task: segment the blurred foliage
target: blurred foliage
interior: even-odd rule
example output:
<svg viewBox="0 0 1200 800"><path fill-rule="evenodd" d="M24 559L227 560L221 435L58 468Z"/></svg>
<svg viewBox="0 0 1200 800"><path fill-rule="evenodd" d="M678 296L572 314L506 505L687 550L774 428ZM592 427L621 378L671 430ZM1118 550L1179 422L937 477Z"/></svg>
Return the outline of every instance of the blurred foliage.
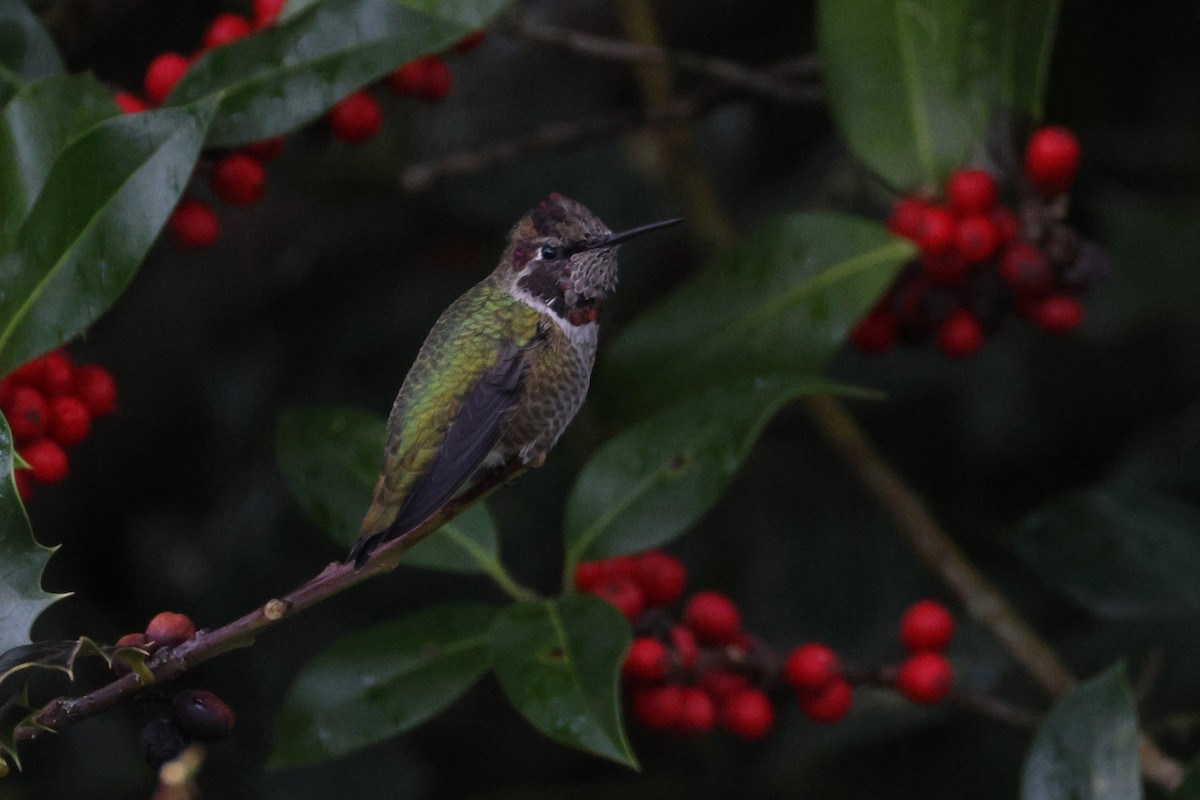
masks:
<svg viewBox="0 0 1200 800"><path fill-rule="evenodd" d="M390 106L384 136L360 149L332 145L320 129L305 130L271 171L267 203L222 215L226 235L215 251L197 255L156 246L117 302L74 348L119 376L122 409L77 452L68 482L39 492L29 511L39 537L65 545L49 564L45 586L77 594L41 616L37 639L114 639L164 608L185 609L202 625L214 626L305 579L345 548L330 543L292 499L275 461L276 421L286 407L348 405L383 414L425 332L442 307L491 268L507 226L537 197L554 190L582 200L616 228L680 213L639 133L527 158L411 197L399 197L396 178L403 166L558 122L626 108L633 102L628 70L494 32L477 52L454 61L455 92L440 108ZM1134 498L1154 490L1169 510L1200 500L1195 425L1200 333L1195 311L1200 195L1200 34L1194 3L1165 3L1152 13L1132 13L1124 3L1065 1L1046 94L1046 117L1077 129L1084 144L1084 170L1072 213L1088 235L1110 247L1118 272L1088 301L1088 320L1076 336L1054 340L1011 325L968 364L949 364L933 353L909 350L874 359L846 351L835 354L827 375L842 384L882 389L888 401L855 404L882 448L1031 620L1086 675L1124 657L1135 675L1148 652L1162 653L1162 668L1142 712L1145 725L1190 708L1199 672L1196 636L1146 603L1123 603L1117 620L1103 603L1118 586L1082 583L1078 574L1035 569L1020 559L1030 526L1062 497L1103 497L1114 473ZM240 717L234 741L212 748L199 783L218 797L725 797L1014 797L1029 736L970 716L917 711L866 692L849 721L819 730L784 712L779 730L753 748L718 737L689 743L630 732L643 775L561 748L502 710L521 662L498 681L486 679L418 730L320 766L265 772L276 715L303 665L351 632L448 601L498 601L500 593L484 578L404 569L327 603L188 677L228 698ZM786 407L772 418L723 493L675 548L689 565L691 588L718 588L739 598L752 629L779 647L818 637L866 664L897 657L893 621L904 604L938 590L894 539L887 520L813 435L802 415ZM693 121L697 151L739 229L747 232L799 206L880 216L889 196L841 147L832 125L848 126L831 96L831 109L736 99ZM491 501L507 565L522 582L553 593L561 582L563 512L586 459L623 431L631 396L623 374L600 372L585 410L544 467ZM64 731L52 744L23 748L25 773L3 785L4 797L145 797L152 778L135 751L144 709L131 708ZM655 7L670 45L757 65L812 50L816 37L812 4L661 3ZM132 87L150 56L164 48L190 49L216 5L138 3L93 30L65 60ZM712 261L667 237L625 256L621 288L605 319L606 342ZM969 625L951 652L966 685L1037 702L1004 655ZM0 84L10 105L57 68L35 33L19 60L0 47ZM1062 564L1076 567L1105 542L1103 524L1039 526ZM602 4L529 4L519 8L582 30L611 30L613 10ZM0 491L5 546L24 523L6 467ZM1115 708L1123 692L1110 672L1084 705L1092 712ZM1158 728L1172 752L1195 753L1195 724ZM905 139L904 127L887 118L873 135ZM1045 723L1060 723L1084 686ZM167 213L169 195L137 213ZM120 134L129 120L115 119L99 130ZM28 20L6 4L0 22ZM16 236L6 204L2 240ZM872 163L890 184L910 183Z"/></svg>

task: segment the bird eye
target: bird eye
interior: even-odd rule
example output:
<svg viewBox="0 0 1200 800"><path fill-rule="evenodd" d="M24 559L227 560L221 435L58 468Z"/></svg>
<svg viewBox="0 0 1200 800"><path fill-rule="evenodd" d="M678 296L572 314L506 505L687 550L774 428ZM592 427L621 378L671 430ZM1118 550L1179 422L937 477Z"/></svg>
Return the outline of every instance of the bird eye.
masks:
<svg viewBox="0 0 1200 800"><path fill-rule="evenodd" d="M549 245L543 245L540 250L540 256L543 261L552 261L558 259L558 250L556 247Z"/></svg>

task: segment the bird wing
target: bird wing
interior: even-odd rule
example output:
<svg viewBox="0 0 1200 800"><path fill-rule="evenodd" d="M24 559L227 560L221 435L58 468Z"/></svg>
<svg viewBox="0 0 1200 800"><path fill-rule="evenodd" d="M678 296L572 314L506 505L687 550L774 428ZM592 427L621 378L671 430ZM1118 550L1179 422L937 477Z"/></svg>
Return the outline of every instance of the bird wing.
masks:
<svg viewBox="0 0 1200 800"><path fill-rule="evenodd" d="M465 297L448 308L426 341L400 392L389 423L390 432L384 469L350 557L360 566L380 543L410 530L451 499L479 467L501 437L506 420L520 400L528 372L527 348L537 346L537 312L518 303L506 313L483 315ZM489 363L482 371L471 371L471 364Z"/></svg>

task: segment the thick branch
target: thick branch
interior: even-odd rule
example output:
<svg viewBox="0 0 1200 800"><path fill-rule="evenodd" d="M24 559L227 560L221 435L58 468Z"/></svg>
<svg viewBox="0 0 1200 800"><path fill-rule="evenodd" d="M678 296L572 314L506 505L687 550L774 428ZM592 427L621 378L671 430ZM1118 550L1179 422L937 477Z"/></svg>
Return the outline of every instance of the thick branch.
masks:
<svg viewBox="0 0 1200 800"><path fill-rule="evenodd" d="M456 517L505 482L513 479L526 470L517 461L503 468L487 475L471 488L451 501L409 532L380 546L361 569L356 570L352 563L331 563L316 576L281 598L269 600L264 605L216 630L200 632L190 640L176 647L160 651L147 664L156 682L169 680L216 656L251 644L259 632L304 609L372 577L396 569L406 551L447 522ZM32 719L33 724L19 728L16 734L18 740L34 738L48 729L56 730L107 709L139 693L151 684L140 679L136 673L131 673L86 695L76 698L58 698L45 705Z"/></svg>

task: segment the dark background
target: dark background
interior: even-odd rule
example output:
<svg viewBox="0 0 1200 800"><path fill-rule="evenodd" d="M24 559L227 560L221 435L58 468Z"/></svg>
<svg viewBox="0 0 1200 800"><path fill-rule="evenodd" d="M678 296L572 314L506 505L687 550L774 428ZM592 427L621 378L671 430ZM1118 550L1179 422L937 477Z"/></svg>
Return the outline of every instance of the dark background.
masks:
<svg viewBox="0 0 1200 800"><path fill-rule="evenodd" d="M454 87L449 101L433 108L386 96L384 133L362 147L333 142L319 127L290 138L285 156L270 165L267 199L251 209L221 209L222 238L209 252L185 253L163 238L117 305L70 352L111 368L119 384L119 411L73 452L69 479L38 491L29 510L39 540L63 545L46 572L47 589L76 592L42 616L38 638L92 637L110 642L162 610L186 611L200 626L215 627L300 583L343 552L302 516L274 464L273 429L280 410L301 405L349 405L385 413L426 330L444 306L493 267L507 229L534 201L554 190L579 199L616 229L688 211L666 184L643 134L622 135L565 150L529 153L517 163L406 195L398 182L403 166L527 132L537 125L636 106L631 70L495 33L473 54L453 58ZM1065 1L1050 80L1046 118L1077 130L1085 156L1071 219L1109 249L1117 270L1089 299L1082 329L1055 339L1012 321L971 361L952 364L932 350L907 350L874 359L843 351L830 370L839 379L888 391L888 402L854 405L885 453L985 569L1084 676L1126 657L1134 673L1150 650L1164 649L1164 668L1146 711L1188 714L1199 698L1195 641L1178 626L1099 621L1036 582L1005 547L1013 522L1043 502L1131 467L1170 474L1176 463L1193 465L1174 487L1200 500L1194 444L1200 436L1200 82L1200 5ZM973 716L916 710L885 693L860 693L853 716L831 729L812 726L781 695L777 731L751 746L718 734L693 742L631 731L644 771L641 776L552 744L511 711L492 680L416 731L341 760L305 769L266 772L274 714L303 661L343 634L444 599L501 598L485 580L404 569L340 596L265 634L253 648L212 661L183 680L223 695L239 715L236 735L210 749L200 784L210 798L678 797L1011 798L1029 733ZM895 661L895 619L918 596L946 597L900 542L883 515L793 406L774 419L725 497L686 538L669 548L689 565L690 587L726 591L741 603L749 628L780 648L811 638L823 638L863 665ZM740 98L694 120L697 155L739 231L794 208L828 208L884 216L889 197L840 147L825 108ZM162 49L192 50L217 3L128 1L33 3L48 12L72 66L133 88L150 58ZM152 702L105 715L23 748L26 772L0 784L3 798L149 797L154 777L136 750L139 726L156 711ZM493 498L506 560L520 580L553 592L561 561L560 526L566 494L583 461L613 430L604 401L621 387L599 386L544 468ZM667 45L760 65L813 50L810 3L656 2ZM703 235L680 228L625 249L621 289L603 320L608 337L707 260ZM986 635L964 623L951 651L963 681L1035 707L1044 702ZM564 27L620 35L608 3L544 3L520 8ZM1163 738L1183 758L1196 751L1185 735Z"/></svg>

